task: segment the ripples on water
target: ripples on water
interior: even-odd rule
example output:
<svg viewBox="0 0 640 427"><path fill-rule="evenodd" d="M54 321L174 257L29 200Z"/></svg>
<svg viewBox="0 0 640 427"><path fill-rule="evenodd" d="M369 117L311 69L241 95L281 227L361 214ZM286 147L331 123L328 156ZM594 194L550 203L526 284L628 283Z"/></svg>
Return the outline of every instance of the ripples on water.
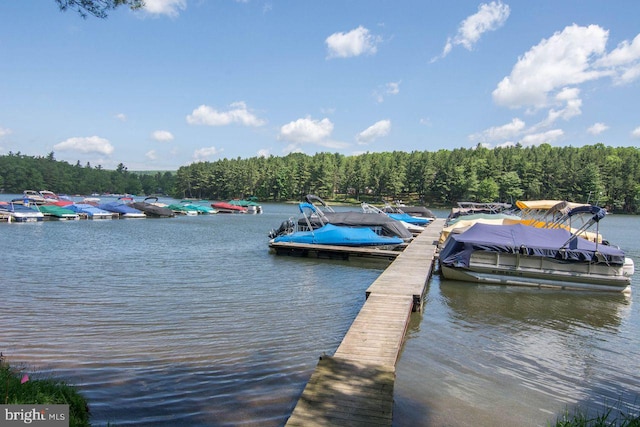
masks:
<svg viewBox="0 0 640 427"><path fill-rule="evenodd" d="M12 361L26 364L26 369L61 378L79 387L89 401L94 425L281 425L288 417L322 353L333 353L364 302L365 290L379 274L383 267L365 268L345 262L278 257L267 252L267 231L295 212L293 206L267 205L263 215L220 215L163 219L51 222L35 224L0 224L0 243L3 248L0 281L3 286L3 301L0 311L0 349Z"/></svg>
<svg viewBox="0 0 640 427"><path fill-rule="evenodd" d="M544 426L556 420L567 408L572 415L575 405L602 415L606 406L627 414L640 414L640 361L637 356L640 348L640 311L634 301L640 291L639 280L636 272L631 298L616 294L603 294L471 285L466 283L442 280L437 275L431 280L424 313L414 315L402 356L398 364L395 391L394 425L439 426ZM639 217L609 216L603 222L601 231L610 241L619 244L640 267Z"/></svg>

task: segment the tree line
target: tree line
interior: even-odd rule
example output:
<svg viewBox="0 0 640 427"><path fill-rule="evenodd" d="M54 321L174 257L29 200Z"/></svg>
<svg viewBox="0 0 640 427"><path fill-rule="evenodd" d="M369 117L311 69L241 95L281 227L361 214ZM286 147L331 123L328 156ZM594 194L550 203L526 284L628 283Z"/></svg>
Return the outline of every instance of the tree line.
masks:
<svg viewBox="0 0 640 427"><path fill-rule="evenodd" d="M601 144L579 147L553 147L548 144L530 147L514 146L489 149L481 146L451 150L367 153L351 156L325 152L312 155L292 153L282 157L277 156L228 159L196 163L181 167L176 172L130 173L122 163L115 171L90 166L56 161L52 152L46 157L30 157L12 153L0 157L0 187L6 192L21 192L25 189L44 189L72 194L111 193L147 194L164 193L177 198L191 197L214 200L224 200L254 196L263 201L301 200L306 194L315 194L326 199L347 199L374 201L397 199L422 203L436 207L450 207L461 201L489 202L493 201L512 202L516 200L554 199L596 203L614 212L640 213L640 150L635 147L612 147Z"/></svg>

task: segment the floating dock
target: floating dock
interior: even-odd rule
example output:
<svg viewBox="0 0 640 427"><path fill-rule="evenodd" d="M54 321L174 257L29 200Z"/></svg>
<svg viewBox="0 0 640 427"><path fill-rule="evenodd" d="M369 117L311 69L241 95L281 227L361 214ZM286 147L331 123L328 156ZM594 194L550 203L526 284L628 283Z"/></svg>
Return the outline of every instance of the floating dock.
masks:
<svg viewBox="0 0 640 427"><path fill-rule="evenodd" d="M412 311L422 310L423 299L433 268L438 240L444 225L445 219L436 219L401 252L389 266L367 290L365 303L333 356L322 356L286 425L291 426L392 426L393 392L395 377L395 368Z"/></svg>
<svg viewBox="0 0 640 427"><path fill-rule="evenodd" d="M376 248L356 247L325 245L309 244L285 242L269 243L269 249L278 255L282 255L302 257L311 257L325 259L331 259L348 260L354 258L366 258L392 261L403 252L400 250L406 247L401 245L397 250L388 250Z"/></svg>

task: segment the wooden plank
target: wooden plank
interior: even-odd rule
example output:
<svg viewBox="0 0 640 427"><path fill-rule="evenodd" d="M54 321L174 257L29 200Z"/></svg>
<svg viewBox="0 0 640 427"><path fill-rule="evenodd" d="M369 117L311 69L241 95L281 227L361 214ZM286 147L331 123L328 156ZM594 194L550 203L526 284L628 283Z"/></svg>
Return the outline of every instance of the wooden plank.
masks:
<svg viewBox="0 0 640 427"><path fill-rule="evenodd" d="M390 426L392 421L393 395L393 389L395 377L395 367L383 367L343 360L339 358L323 356L320 360L298 403L286 425L291 426L336 426L340 425L361 426Z"/></svg>

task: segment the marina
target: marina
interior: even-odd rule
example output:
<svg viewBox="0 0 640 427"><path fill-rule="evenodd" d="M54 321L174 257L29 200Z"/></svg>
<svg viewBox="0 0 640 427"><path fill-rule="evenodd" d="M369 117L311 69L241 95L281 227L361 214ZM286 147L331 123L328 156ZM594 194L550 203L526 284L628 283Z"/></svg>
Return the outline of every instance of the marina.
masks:
<svg viewBox="0 0 640 427"><path fill-rule="evenodd" d="M415 274L398 263L420 245L430 246L426 233L432 224L397 256L380 263L359 263L359 258L339 259L275 256L269 250L266 232L290 213L291 205L264 204L264 215L202 215L138 221L56 221L17 225L1 224L0 240L15 249L4 252L0 273L6 303L0 309L0 347L10 363L18 363L30 374L58 377L78 386L89 401L94 425L282 425L295 422L308 388L319 383L315 397L327 409L334 408L326 393L353 402L353 409L343 406L337 415L394 425L545 425L568 407L602 404L603 397L632 408L640 380L640 366L630 356L639 346L640 310L632 302L637 294L637 277L632 278L632 294L601 294L475 285L446 279L432 271L429 281L409 280ZM630 258L638 260L637 233L637 218L613 215L601 224L605 236L622 247ZM422 287L419 291L383 287L384 281L398 282L398 278ZM360 384L343 382L345 373L361 371ZM59 274L23 275L44 266L55 268ZM376 311L390 326L382 328L383 322L363 319ZM387 344L365 348L376 339ZM388 322L393 315L407 320ZM448 212L437 211L438 219Z"/></svg>

